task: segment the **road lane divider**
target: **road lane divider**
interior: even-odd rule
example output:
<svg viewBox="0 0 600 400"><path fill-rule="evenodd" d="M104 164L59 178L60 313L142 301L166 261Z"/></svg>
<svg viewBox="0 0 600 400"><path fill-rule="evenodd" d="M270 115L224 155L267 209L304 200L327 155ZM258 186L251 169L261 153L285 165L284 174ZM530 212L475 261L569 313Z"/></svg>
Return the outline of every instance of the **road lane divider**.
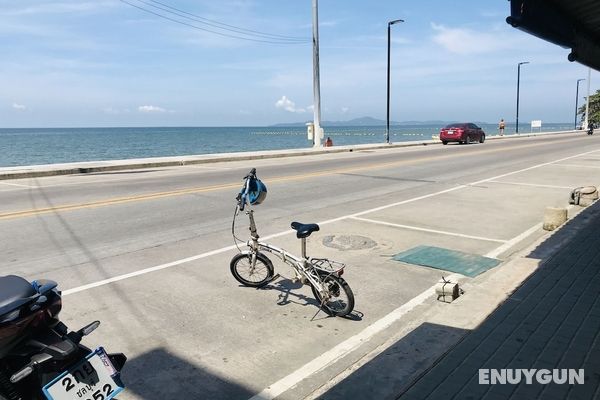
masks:
<svg viewBox="0 0 600 400"><path fill-rule="evenodd" d="M133 202L154 200L168 197L226 189L237 188L241 183L228 183L224 184L204 187L187 188L169 191L130 196L94 201L85 203L61 205L35 209L16 211L12 212L0 213L0 220L27 217L46 214L123 204ZM263 181L270 184L273 183L286 182L344 173L406 165L434 160L439 160L459 156L461 157L465 155L453 153L442 156L439 155L423 157L409 160L402 160L387 162L370 164L359 166L317 171L310 173L285 176L263 179ZM547 165L593 153L598 151L591 151L585 153L548 163L540 164L540 166ZM541 145L556 144L554 143L534 143L517 147L517 151L530 147L538 147ZM486 150L478 150L478 154L501 152L507 151L505 149L490 149ZM469 184L471 186L475 185L479 183L488 182L492 178ZM513 174L509 173L495 178L503 177Z"/></svg>
<svg viewBox="0 0 600 400"><path fill-rule="evenodd" d="M165 192L153 193L131 196L102 200L84 203L53 206L44 208L11 212L0 214L0 220L38 215L59 212L99 207L111 205L128 203L145 200L153 200L168 197L196 193L214 191L224 189L228 189L240 187L241 183L231 183L227 184L218 185L196 188L189 188Z"/></svg>
<svg viewBox="0 0 600 400"><path fill-rule="evenodd" d="M342 216L319 222L319 226L345 220L356 218L371 213L393 207L414 202L448 193L482 183L491 181L522 172L541 167L557 162L600 151L600 150L595 150L553 161L540 164L489 178L468 184L456 186L451 188L432 193L369 209L355 213ZM97 282L84 285L63 291L64 293L71 294L94 288L149 273L177 266L214 255L220 254L238 248L234 245L232 245L172 262L109 278ZM493 252L503 249L499 254L525 238L524 233L508 241ZM263 241L289 234L295 231L290 229L262 237ZM533 233L535 229L531 228L525 232Z"/></svg>

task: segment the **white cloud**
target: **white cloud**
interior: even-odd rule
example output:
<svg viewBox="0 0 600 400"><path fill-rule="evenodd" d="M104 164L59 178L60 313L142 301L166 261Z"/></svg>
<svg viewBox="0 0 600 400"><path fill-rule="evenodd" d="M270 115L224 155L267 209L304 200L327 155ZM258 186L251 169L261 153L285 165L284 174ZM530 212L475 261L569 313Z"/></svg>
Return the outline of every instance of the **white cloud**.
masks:
<svg viewBox="0 0 600 400"><path fill-rule="evenodd" d="M342 113L344 114L348 112L349 110L349 108L347 107L342 107L341 110Z"/></svg>
<svg viewBox="0 0 600 400"><path fill-rule="evenodd" d="M431 24L432 29L437 32L433 37L433 41L445 48L448 52L459 54L471 54L495 52L513 47L513 41L508 38L504 37L496 32L495 34L482 32L478 32L464 28L448 28L443 25Z"/></svg>
<svg viewBox="0 0 600 400"><path fill-rule="evenodd" d="M13 103L12 106L13 109L18 110L25 110L26 108L26 106L21 104L15 103Z"/></svg>
<svg viewBox="0 0 600 400"><path fill-rule="evenodd" d="M145 105L143 106L139 106L138 109L139 112L148 113L163 113L167 111L167 110L161 107L150 105Z"/></svg>
<svg viewBox="0 0 600 400"><path fill-rule="evenodd" d="M283 109L289 112L296 113L305 113L307 109L301 108L297 108L294 102L286 97L287 96L282 96L283 97L280 99L275 103L275 107L278 108Z"/></svg>

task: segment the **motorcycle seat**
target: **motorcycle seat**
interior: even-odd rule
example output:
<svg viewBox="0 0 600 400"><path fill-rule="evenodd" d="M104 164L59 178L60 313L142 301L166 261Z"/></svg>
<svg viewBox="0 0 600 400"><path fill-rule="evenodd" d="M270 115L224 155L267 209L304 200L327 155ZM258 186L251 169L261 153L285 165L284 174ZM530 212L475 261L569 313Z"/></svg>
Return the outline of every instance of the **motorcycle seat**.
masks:
<svg viewBox="0 0 600 400"><path fill-rule="evenodd" d="M305 224L298 222L292 222L291 224L291 228L297 231L297 238L304 238L309 237L311 233L315 231L319 231L319 225L314 223Z"/></svg>
<svg viewBox="0 0 600 400"><path fill-rule="evenodd" d="M10 312L19 307L26 302L33 296L37 294L37 292L31 284L31 283L21 277L13 275L0 276L0 315Z"/></svg>

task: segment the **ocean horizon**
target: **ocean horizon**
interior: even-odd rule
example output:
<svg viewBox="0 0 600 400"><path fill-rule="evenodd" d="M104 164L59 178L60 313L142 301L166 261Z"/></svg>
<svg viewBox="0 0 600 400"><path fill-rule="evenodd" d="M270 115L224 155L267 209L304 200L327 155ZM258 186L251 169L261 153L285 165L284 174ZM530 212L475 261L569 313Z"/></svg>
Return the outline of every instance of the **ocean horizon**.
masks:
<svg viewBox="0 0 600 400"><path fill-rule="evenodd" d="M0 128L0 167L7 167L79 162L209 154L254 151L308 148L312 147L312 143L307 139L306 126L268 126L266 127L119 127L93 128ZM385 126L324 126L325 138L330 137L335 145L371 144L385 142ZM437 134L443 125L437 124L417 124L413 125L390 125L390 141L394 143L419 140L430 140L433 135ZM543 125L542 131L561 131L573 129L573 123L549 123ZM497 124L480 124L487 136L492 136L498 134ZM527 133L531 131L529 124L520 124L520 133ZM515 133L515 124L507 124L505 134Z"/></svg>

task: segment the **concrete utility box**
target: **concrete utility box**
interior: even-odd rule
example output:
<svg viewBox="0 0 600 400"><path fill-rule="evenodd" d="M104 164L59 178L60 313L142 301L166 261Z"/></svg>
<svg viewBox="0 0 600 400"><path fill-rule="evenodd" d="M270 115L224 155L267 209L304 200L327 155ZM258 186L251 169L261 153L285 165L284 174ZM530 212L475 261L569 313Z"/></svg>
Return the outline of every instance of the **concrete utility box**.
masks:
<svg viewBox="0 0 600 400"><path fill-rule="evenodd" d="M580 187L576 188L571 192L569 202L570 204L579 205L583 207L591 205L594 201L598 199L598 192L596 186L587 186L585 187Z"/></svg>
<svg viewBox="0 0 600 400"><path fill-rule="evenodd" d="M543 225L543 229L548 231L552 231L561 226L567 219L567 209L563 208L547 207L544 213Z"/></svg>
<svg viewBox="0 0 600 400"><path fill-rule="evenodd" d="M436 286L435 291L437 296L437 300L448 303L450 303L460 296L460 291L458 283L449 281L443 278Z"/></svg>

